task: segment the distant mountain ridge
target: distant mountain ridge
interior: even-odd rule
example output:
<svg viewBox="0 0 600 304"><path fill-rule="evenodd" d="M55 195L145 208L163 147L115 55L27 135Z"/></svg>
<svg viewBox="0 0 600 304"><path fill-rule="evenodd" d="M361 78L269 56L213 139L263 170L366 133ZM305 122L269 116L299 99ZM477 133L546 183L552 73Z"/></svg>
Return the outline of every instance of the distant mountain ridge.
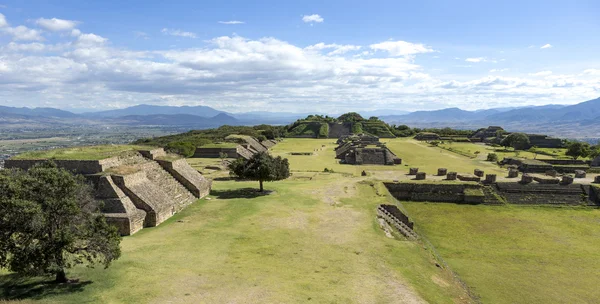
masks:
<svg viewBox="0 0 600 304"><path fill-rule="evenodd" d="M216 110L207 106L161 106L141 104L135 106L119 109L95 112L89 112L81 114L87 117L113 117L111 118L133 115L175 115L179 114L192 115L209 118L225 112Z"/></svg>

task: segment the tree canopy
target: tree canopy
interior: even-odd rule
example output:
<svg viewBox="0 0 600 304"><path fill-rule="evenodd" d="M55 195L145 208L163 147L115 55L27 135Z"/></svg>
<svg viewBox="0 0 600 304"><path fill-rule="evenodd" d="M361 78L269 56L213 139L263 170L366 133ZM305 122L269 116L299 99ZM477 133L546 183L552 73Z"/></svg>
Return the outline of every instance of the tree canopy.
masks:
<svg viewBox="0 0 600 304"><path fill-rule="evenodd" d="M56 282L67 282L65 270L78 264L86 264L90 266L101 264L107 267L120 256L119 244L121 239L116 228L107 224L104 217L99 211L98 202L93 199L90 188L81 176L75 176L66 170L57 168L52 162L32 167L29 171L13 170L0 170L0 267L26 276L55 275Z"/></svg>
<svg viewBox="0 0 600 304"><path fill-rule="evenodd" d="M530 142L529 138L526 134L522 133L512 133L509 135L501 141L501 145L507 147L511 147L516 150L525 150L529 148L530 146Z"/></svg>
<svg viewBox="0 0 600 304"><path fill-rule="evenodd" d="M286 179L290 176L288 160L280 157L273 157L265 152L259 152L254 155L248 161L241 158L233 162L229 165L230 175L241 178L246 179L259 181L260 187L260 192L264 191L263 182L268 181L274 181Z"/></svg>
<svg viewBox="0 0 600 304"><path fill-rule="evenodd" d="M574 159L576 159L580 157L587 157L592 152L589 144L584 142L572 142L568 145L566 153L566 155L571 157Z"/></svg>
<svg viewBox="0 0 600 304"><path fill-rule="evenodd" d="M350 112L344 114L337 118L339 119L336 120L343 122L360 122L365 120L361 115L355 112Z"/></svg>

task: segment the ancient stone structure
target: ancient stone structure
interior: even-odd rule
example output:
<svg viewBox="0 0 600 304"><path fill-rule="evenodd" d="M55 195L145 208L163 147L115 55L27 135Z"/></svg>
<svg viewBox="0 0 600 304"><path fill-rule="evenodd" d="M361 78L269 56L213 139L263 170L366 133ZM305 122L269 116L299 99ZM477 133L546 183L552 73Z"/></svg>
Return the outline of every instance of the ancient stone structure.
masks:
<svg viewBox="0 0 600 304"><path fill-rule="evenodd" d="M586 171L580 170L576 170L575 173L575 178L586 178Z"/></svg>
<svg viewBox="0 0 600 304"><path fill-rule="evenodd" d="M414 138L417 140L424 141L430 141L439 140L441 139L439 135L435 133L424 132L420 132L422 133L418 133Z"/></svg>
<svg viewBox="0 0 600 304"><path fill-rule="evenodd" d="M383 204L378 206L377 211L378 217L382 218L390 225L397 229L397 231L405 236L410 239L416 239L418 238L417 234L413 231L414 223L403 213L394 205L389 205Z"/></svg>
<svg viewBox="0 0 600 304"><path fill-rule="evenodd" d="M502 127L498 126L489 126L488 128L479 130L474 134L470 137L473 138L477 138L482 140L487 138L496 137L498 131L505 133L504 129Z"/></svg>
<svg viewBox="0 0 600 304"><path fill-rule="evenodd" d="M510 168L508 174L508 178L517 178L519 174L519 170L518 169L514 169Z"/></svg>
<svg viewBox="0 0 600 304"><path fill-rule="evenodd" d="M438 168L438 170L437 175L439 176L443 176L447 174L447 168Z"/></svg>
<svg viewBox="0 0 600 304"><path fill-rule="evenodd" d="M571 184L573 183L574 179L572 176L568 175L564 175L563 177L562 175L561 184L562 184L566 185Z"/></svg>
<svg viewBox="0 0 600 304"><path fill-rule="evenodd" d="M448 172L446 176L446 179L449 180L456 180L457 178L457 174L458 176L457 172Z"/></svg>
<svg viewBox="0 0 600 304"><path fill-rule="evenodd" d="M600 184L600 175L599 175L595 177L594 182L595 183Z"/></svg>
<svg viewBox="0 0 600 304"><path fill-rule="evenodd" d="M104 206L101 211L106 214L107 221L117 227L122 235L130 235L145 227L152 227L158 225L196 200L209 194L212 183L190 166L185 159L171 160L161 148L156 150L132 151L124 152L117 156L105 159L92 161L82 160L53 160L58 166L77 174L82 174L93 185L95 198L104 202ZM48 161L43 159L35 160L9 160L7 168L20 168L26 170L38 163Z"/></svg>
<svg viewBox="0 0 600 304"><path fill-rule="evenodd" d="M545 204L558 205L579 205L581 204L596 205L600 204L594 197L594 193L592 189L589 185L571 184L548 184L530 183L524 184L520 183L498 182L495 189L499 195L505 198L507 202L514 204L532 204L541 205Z"/></svg>
<svg viewBox="0 0 600 304"><path fill-rule="evenodd" d="M340 142L339 146L335 149L336 153L336 159L340 159L340 163L359 165L367 164L378 165L388 165L401 164L401 159L399 158L392 152L383 143L379 142L379 138L371 135L360 134L360 135L347 136L338 140Z"/></svg>
<svg viewBox="0 0 600 304"><path fill-rule="evenodd" d="M425 180L426 178L426 173L424 172L417 172L415 179L418 180Z"/></svg>
<svg viewBox="0 0 600 304"><path fill-rule="evenodd" d="M533 179L534 180L539 183L542 184L558 184L560 181L560 179L555 177L545 176L534 176Z"/></svg>
<svg viewBox="0 0 600 304"><path fill-rule="evenodd" d="M418 173L419 169L420 168L410 168L409 171L409 175L416 175Z"/></svg>
<svg viewBox="0 0 600 304"><path fill-rule="evenodd" d="M533 181L533 176L532 176L528 174L523 174L521 179L521 183L525 184L530 183L534 182Z"/></svg>
<svg viewBox="0 0 600 304"><path fill-rule="evenodd" d="M474 171L474 175L479 177L483 177L484 175L484 171L479 169L475 169Z"/></svg>
<svg viewBox="0 0 600 304"><path fill-rule="evenodd" d="M198 158L220 158L222 153L226 154L226 158L239 158L250 159L255 154L259 152L265 152L278 142L274 140L266 140L260 143L257 139L250 136L231 135L225 138L229 143L233 143L235 146L231 147L197 147L193 157ZM239 143L236 146L233 142Z"/></svg>
<svg viewBox="0 0 600 304"><path fill-rule="evenodd" d="M562 140L558 138L553 138L546 135L532 134L526 134L529 138L530 142L530 147L535 146L541 148L560 148L564 146Z"/></svg>
<svg viewBox="0 0 600 304"><path fill-rule="evenodd" d="M545 174L549 176L555 177L558 176L558 172L555 170L547 170Z"/></svg>
<svg viewBox="0 0 600 304"><path fill-rule="evenodd" d="M497 178L497 175L495 174L487 174L485 178L485 183L492 183L496 182Z"/></svg>
<svg viewBox="0 0 600 304"><path fill-rule="evenodd" d="M468 181L479 182L481 179L481 177L473 175L465 174L458 174L457 177L459 180L464 181Z"/></svg>
<svg viewBox="0 0 600 304"><path fill-rule="evenodd" d="M554 169L552 165L538 160L528 159L514 158L504 158L501 162L502 165L512 165L517 166L520 171L526 173L544 173L547 171Z"/></svg>
<svg viewBox="0 0 600 304"><path fill-rule="evenodd" d="M464 203L484 203L485 196L482 185L473 183L463 183L459 184L451 183L445 183L441 182L436 184L413 182L403 182L399 183L384 183L389 192L398 200L420 201L437 202Z"/></svg>
<svg viewBox="0 0 600 304"><path fill-rule="evenodd" d="M600 167L600 156L597 157L591 161L591 166L594 167Z"/></svg>

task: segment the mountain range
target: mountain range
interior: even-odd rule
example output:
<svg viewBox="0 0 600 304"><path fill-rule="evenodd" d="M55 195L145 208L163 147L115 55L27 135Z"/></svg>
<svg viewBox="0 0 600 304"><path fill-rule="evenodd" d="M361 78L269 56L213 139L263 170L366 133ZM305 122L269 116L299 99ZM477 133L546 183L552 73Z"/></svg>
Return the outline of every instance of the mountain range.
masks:
<svg viewBox="0 0 600 304"><path fill-rule="evenodd" d="M394 115L379 115L379 118L390 124L404 124L415 127L436 127L477 128L492 125L500 125L511 131L539 132L551 135L567 137L593 137L600 138L600 98L573 105L552 105L511 108L497 108L473 111L468 111L457 108L449 108L440 110L408 112L392 110L359 111L364 117L375 116L385 113ZM109 124L140 126L177 126L193 128L209 128L227 125L287 124L311 114L325 114L319 113L264 112L229 113L206 106L171 106L137 105L128 108L78 114L54 108L20 108L0 106L0 127L21 126L32 126L37 124L43 127L48 125Z"/></svg>

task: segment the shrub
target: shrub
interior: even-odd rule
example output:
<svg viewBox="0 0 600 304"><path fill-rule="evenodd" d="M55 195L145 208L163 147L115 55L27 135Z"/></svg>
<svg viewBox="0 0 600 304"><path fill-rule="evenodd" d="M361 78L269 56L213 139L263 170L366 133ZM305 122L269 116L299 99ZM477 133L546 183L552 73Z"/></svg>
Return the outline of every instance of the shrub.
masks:
<svg viewBox="0 0 600 304"><path fill-rule="evenodd" d="M498 160L498 155L495 153L489 153L487 156L487 161L493 162L497 162Z"/></svg>
<svg viewBox="0 0 600 304"><path fill-rule="evenodd" d="M166 145L165 148L166 151L174 153L181 155L185 157L190 157L194 155L196 148L196 147L193 143L189 142L171 142Z"/></svg>

